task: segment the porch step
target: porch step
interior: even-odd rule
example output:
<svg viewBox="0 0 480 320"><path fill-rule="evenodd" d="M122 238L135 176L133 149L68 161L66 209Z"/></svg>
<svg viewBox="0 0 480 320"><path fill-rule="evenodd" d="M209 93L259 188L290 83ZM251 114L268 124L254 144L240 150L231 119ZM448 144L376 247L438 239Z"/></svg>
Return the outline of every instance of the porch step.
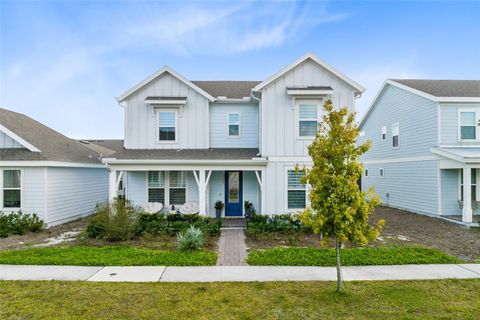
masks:
<svg viewBox="0 0 480 320"><path fill-rule="evenodd" d="M246 219L244 218L224 218L222 221L222 229L228 229L232 228L237 229L245 229L246 227Z"/></svg>

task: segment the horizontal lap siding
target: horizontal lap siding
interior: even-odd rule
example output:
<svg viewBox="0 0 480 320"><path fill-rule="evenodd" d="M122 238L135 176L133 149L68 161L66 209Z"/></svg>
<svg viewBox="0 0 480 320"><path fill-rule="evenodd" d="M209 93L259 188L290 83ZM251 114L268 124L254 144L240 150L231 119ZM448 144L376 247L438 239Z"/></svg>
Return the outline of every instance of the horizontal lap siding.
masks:
<svg viewBox="0 0 480 320"><path fill-rule="evenodd" d="M47 222L55 224L61 222L70 220L75 218L93 213L97 204L102 204L108 202L108 173L106 169L80 168L47 168L48 182L48 200L47 205L48 211L47 218Z"/></svg>
<svg viewBox="0 0 480 320"><path fill-rule="evenodd" d="M480 103L440 103L440 112L441 116L440 120L441 128L441 143L447 145L451 145L455 144L460 145L470 145L473 143L465 142L458 142L458 131L459 127L458 114L459 108L469 108L476 109L480 112ZM476 144L480 145L480 143Z"/></svg>
<svg viewBox="0 0 480 320"><path fill-rule="evenodd" d="M212 104L210 107L210 144L212 148L258 148L258 124L259 118L258 105L254 104ZM228 121L227 117L228 113L234 113L236 112L240 113L240 137L238 138L234 137L232 138L228 136Z"/></svg>
<svg viewBox="0 0 480 320"><path fill-rule="evenodd" d="M461 210L458 203L458 194L459 190L458 179L460 170L456 169L448 169L444 170L441 170L441 184L442 206L441 215L461 215Z"/></svg>
<svg viewBox="0 0 480 320"><path fill-rule="evenodd" d="M431 161L407 162L400 163L372 164L364 165L368 169L369 177L362 177L362 190L365 191L372 186L375 188L375 193L379 195L384 205L400 208L420 213L433 214L438 214L438 161ZM384 167L384 178L380 178L379 169ZM387 199L387 192L389 196Z"/></svg>
<svg viewBox="0 0 480 320"><path fill-rule="evenodd" d="M134 205L140 206L145 204L148 200L147 189L147 172L143 171L132 171L127 173L127 184L126 188L127 194L126 196L128 200L132 201Z"/></svg>
<svg viewBox="0 0 480 320"><path fill-rule="evenodd" d="M215 202L219 200L225 203L225 186L224 182L225 176L223 171L213 171L210 178L208 186L209 200L207 206L207 214L212 217L216 216L215 215Z"/></svg>
<svg viewBox="0 0 480 320"><path fill-rule="evenodd" d="M255 172L251 171L243 171L243 201L248 201L252 203L254 208L255 208L256 212L260 212L260 198L259 200L260 193L258 181L256 177Z"/></svg>
<svg viewBox="0 0 480 320"><path fill-rule="evenodd" d="M437 145L437 104L434 102L391 85L388 85L377 99L361 129L366 134L358 140L360 144L369 139L372 143L371 149L362 157L362 161L372 160L402 158L407 157L431 155L430 148ZM392 149L392 125L399 122L399 148ZM383 125L387 127L386 141L381 139L382 129Z"/></svg>

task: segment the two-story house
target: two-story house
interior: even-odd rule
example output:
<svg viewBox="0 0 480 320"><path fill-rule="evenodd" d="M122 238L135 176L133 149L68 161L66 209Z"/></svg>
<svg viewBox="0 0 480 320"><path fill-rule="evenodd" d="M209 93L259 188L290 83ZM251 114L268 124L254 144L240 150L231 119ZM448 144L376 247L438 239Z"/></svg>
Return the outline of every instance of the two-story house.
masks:
<svg viewBox="0 0 480 320"><path fill-rule="evenodd" d="M472 222L473 214L480 214L480 80L415 80L400 79L387 80L373 101L360 123L361 136L358 142L372 141L372 147L362 158L365 172L362 178L362 190L373 186L385 205L404 209L423 214L452 218L461 215L461 220L467 224Z"/></svg>
<svg viewBox="0 0 480 320"><path fill-rule="evenodd" d="M307 147L316 135L317 125L322 116L322 105L326 99L331 99L336 107L345 106L354 111L355 100L365 91L363 87L312 54L307 54L264 81L191 81L166 66L116 98L124 110L125 128L123 143L102 145L115 151L103 160L110 170L110 199L114 198L121 189L129 199L139 206L148 203L162 203L166 208L177 207L187 203L198 203L198 212L203 215L215 215L215 202L219 200L225 203L224 216L242 216L244 212L244 201L250 201L258 213L267 214L291 212L304 208L308 201L306 186L300 183L301 174L294 173L295 165L311 165ZM101 146L102 142L91 142Z"/></svg>

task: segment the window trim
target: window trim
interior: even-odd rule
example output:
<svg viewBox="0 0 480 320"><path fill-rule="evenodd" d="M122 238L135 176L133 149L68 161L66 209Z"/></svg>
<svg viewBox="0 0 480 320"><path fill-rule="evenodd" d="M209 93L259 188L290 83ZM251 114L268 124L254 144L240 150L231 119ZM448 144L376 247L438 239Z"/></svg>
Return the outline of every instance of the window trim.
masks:
<svg viewBox="0 0 480 320"><path fill-rule="evenodd" d="M381 139L382 141L386 141L387 139L387 126L383 126L382 128L381 135Z"/></svg>
<svg viewBox="0 0 480 320"><path fill-rule="evenodd" d="M476 169L476 179L475 181L471 180L471 187L475 186L475 192L476 190L475 197L476 201L480 201L480 169L476 168L470 168L472 171ZM463 172L463 168L460 168L456 171L458 171L458 193L457 197L459 201L463 201Z"/></svg>
<svg viewBox="0 0 480 320"><path fill-rule="evenodd" d="M366 177L366 179L369 175L369 168L364 168L364 177Z"/></svg>
<svg viewBox="0 0 480 320"><path fill-rule="evenodd" d="M288 205L288 190L289 192L288 183L288 171L294 171L296 167L287 166L289 167L285 167L285 212L290 213L298 212L299 211L304 209L310 205L309 200L309 194L310 188L308 184L305 185L305 208L289 208ZM298 189L291 189L294 190L300 190Z"/></svg>
<svg viewBox="0 0 480 320"><path fill-rule="evenodd" d="M400 148L400 127L399 122L391 124L391 128L392 134L391 133L392 139L392 149L396 149ZM397 146L394 146L393 143L395 135L394 134L394 127L397 127L398 129L398 134L395 136L399 137L397 138L398 144Z"/></svg>
<svg viewBox="0 0 480 320"><path fill-rule="evenodd" d="M14 167L7 167L9 168L4 168L0 169L0 191L1 189L0 196L0 211L7 212L12 212L22 210L24 202L23 190L24 182L24 171L22 168ZM8 190L20 190L20 207L4 207L4 188L3 181L4 171L20 171L20 188L8 188Z"/></svg>
<svg viewBox="0 0 480 320"><path fill-rule="evenodd" d="M189 202L189 185L188 170L147 170L145 179L146 183L146 192L147 198L146 200L149 204L148 193L149 189L148 180L148 171L163 171L165 180L164 187L163 186L164 192L164 201L163 208L169 210L170 210L172 203L170 203L170 171L183 171L185 176L185 188L175 187L171 189L185 189L185 203ZM173 204L177 208L184 204Z"/></svg>
<svg viewBox="0 0 480 320"><path fill-rule="evenodd" d="M457 141L460 142L475 143L480 141L480 128L479 124L480 120L480 112L479 108L471 108L461 107L463 108L458 108L457 119ZM464 113L468 113L466 112L471 112L475 113L475 139L462 139L461 136L461 114Z"/></svg>
<svg viewBox="0 0 480 320"><path fill-rule="evenodd" d="M227 137L230 139L237 139L241 138L241 127L242 127L241 123L242 121L241 112L235 111L231 111L233 112L227 112L226 117L227 127L226 125ZM230 115L233 114L238 114L239 118L237 125L239 126L238 135L230 135L230 129L229 131L230 125L235 125L235 123L230 124Z"/></svg>
<svg viewBox="0 0 480 320"><path fill-rule="evenodd" d="M178 108L158 108L155 110L156 124L156 128L155 126L156 134L156 143L159 144L173 144L178 143L179 135L179 112ZM175 114L175 140L160 140L160 122L159 115L163 112L174 112Z"/></svg>
<svg viewBox="0 0 480 320"><path fill-rule="evenodd" d="M317 130L318 128L318 123L320 122L321 116L321 107L323 104L324 99L322 98L320 99L295 99L294 110L295 108L295 136L297 140L311 140L315 139L316 136L300 136L300 118L299 114L300 108L300 104L315 104L317 108ZM309 120L313 122L313 119Z"/></svg>
<svg viewBox="0 0 480 320"><path fill-rule="evenodd" d="M385 169L383 168L379 168L379 176L380 178L384 178L385 176Z"/></svg>

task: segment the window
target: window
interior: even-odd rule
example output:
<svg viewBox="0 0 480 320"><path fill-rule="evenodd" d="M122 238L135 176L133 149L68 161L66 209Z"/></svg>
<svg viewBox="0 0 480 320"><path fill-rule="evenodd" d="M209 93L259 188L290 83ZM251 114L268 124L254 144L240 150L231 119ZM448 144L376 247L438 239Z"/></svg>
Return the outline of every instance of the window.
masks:
<svg viewBox="0 0 480 320"><path fill-rule="evenodd" d="M177 111L158 111L158 140L162 142L176 142L177 120Z"/></svg>
<svg viewBox="0 0 480 320"><path fill-rule="evenodd" d="M384 177L384 170L385 169L381 168L380 167L379 172L380 177Z"/></svg>
<svg viewBox="0 0 480 320"><path fill-rule="evenodd" d="M367 177L368 177L368 167L367 169L366 167L364 176Z"/></svg>
<svg viewBox="0 0 480 320"><path fill-rule="evenodd" d="M317 132L318 121L317 106L316 104L300 104L298 112L299 114L298 120L299 120L298 128L299 132L298 133L299 137L315 137Z"/></svg>
<svg viewBox="0 0 480 320"><path fill-rule="evenodd" d="M159 202L165 205L165 172L161 171L148 171L148 202Z"/></svg>
<svg viewBox="0 0 480 320"><path fill-rule="evenodd" d="M3 208L21 208L21 170L3 170Z"/></svg>
<svg viewBox="0 0 480 320"><path fill-rule="evenodd" d="M476 193L477 187L477 170L475 169L471 169L471 200L473 201L477 201ZM461 169L459 170L460 178L460 200L463 201L463 189L464 185L463 178L463 169Z"/></svg>
<svg viewBox="0 0 480 320"><path fill-rule="evenodd" d="M399 147L399 124L397 123L392 125L392 145L394 148Z"/></svg>
<svg viewBox="0 0 480 320"><path fill-rule="evenodd" d="M477 139L476 134L476 127L477 117L476 112L472 111L468 111L470 112L460 112L460 139L463 140L475 140Z"/></svg>
<svg viewBox="0 0 480 320"><path fill-rule="evenodd" d="M382 140L386 140L387 131L387 127L385 126L383 127L382 128L382 132L381 136Z"/></svg>
<svg viewBox="0 0 480 320"><path fill-rule="evenodd" d="M228 113L228 136L231 137L240 137L240 114L238 113Z"/></svg>
<svg viewBox="0 0 480 320"><path fill-rule="evenodd" d="M306 204L306 185L301 182L301 179L304 175L304 173L300 171L297 173L295 173L295 170L287 170L287 181L288 179L287 188L287 209L301 209L305 208Z"/></svg>
<svg viewBox="0 0 480 320"><path fill-rule="evenodd" d="M169 171L169 194L170 204L179 205L183 205L186 201L186 191L185 176L183 171Z"/></svg>

